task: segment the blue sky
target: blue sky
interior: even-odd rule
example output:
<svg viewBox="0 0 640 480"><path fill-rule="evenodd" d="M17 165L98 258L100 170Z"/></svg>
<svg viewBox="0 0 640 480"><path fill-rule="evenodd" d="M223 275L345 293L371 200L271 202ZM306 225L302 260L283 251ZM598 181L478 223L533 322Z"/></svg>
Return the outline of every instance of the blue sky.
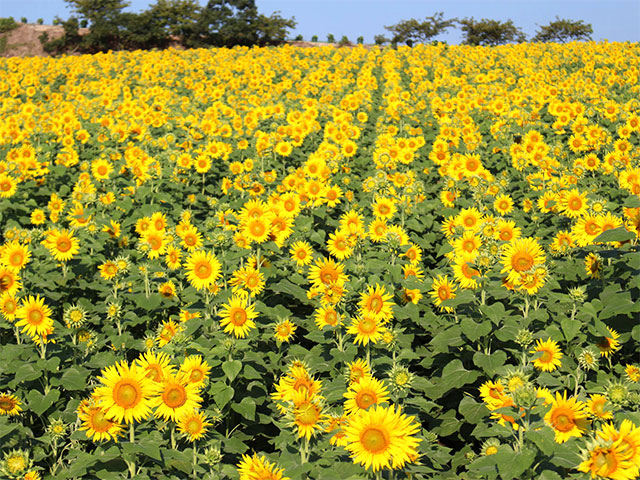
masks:
<svg viewBox="0 0 640 480"><path fill-rule="evenodd" d="M594 31L593 39L597 41L607 39L611 41L640 41L640 0L506 0L484 1L462 0L257 0L258 10L266 15L279 10L284 17L295 17L298 24L291 37L301 34L308 40L314 34L324 41L330 32L339 40L345 34L353 41L362 34L366 42L372 42L374 35L387 33L384 29L384 25L391 25L403 19L415 18L420 19L440 11L444 12L446 18L459 17L488 18L502 20L512 19L528 36L532 36L540 25L545 25L557 17L579 20L592 24ZM0 0L0 17L12 16L17 19L24 16L31 22L42 17L46 23L50 23L56 15L66 19L71 13L65 0ZM459 29L453 29L436 39L458 44L461 38ZM130 0L129 11L141 11L154 1L149 0ZM200 0L201 5L208 0Z"/></svg>

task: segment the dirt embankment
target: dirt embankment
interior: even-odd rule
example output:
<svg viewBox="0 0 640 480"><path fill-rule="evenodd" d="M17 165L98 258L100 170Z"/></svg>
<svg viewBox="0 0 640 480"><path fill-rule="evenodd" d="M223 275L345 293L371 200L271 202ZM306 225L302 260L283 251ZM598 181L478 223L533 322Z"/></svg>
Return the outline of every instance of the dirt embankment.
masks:
<svg viewBox="0 0 640 480"><path fill-rule="evenodd" d="M11 31L0 34L0 39L6 38L6 42L2 40L3 47L0 56L6 57L17 56L23 57L28 56L48 56L43 48L39 38L42 34L46 32L51 40L62 37L64 33L63 27L54 25L23 24L19 24L19 26ZM82 28L78 30L81 35L87 33L88 29Z"/></svg>
<svg viewBox="0 0 640 480"><path fill-rule="evenodd" d="M11 31L0 34L0 57L10 57L17 56L21 57L32 56L50 56L44 50L39 38L42 34L46 32L50 40L62 37L64 33L63 27L58 25L19 24L19 26ZM310 47L333 46L337 47L341 45L334 43L317 42L295 41L286 41L287 44L298 47ZM79 32L80 36L88 33L88 29L80 27ZM178 41L171 45L175 48L182 48ZM365 45L365 48L372 48L372 45ZM349 43L348 47L354 47L355 45Z"/></svg>

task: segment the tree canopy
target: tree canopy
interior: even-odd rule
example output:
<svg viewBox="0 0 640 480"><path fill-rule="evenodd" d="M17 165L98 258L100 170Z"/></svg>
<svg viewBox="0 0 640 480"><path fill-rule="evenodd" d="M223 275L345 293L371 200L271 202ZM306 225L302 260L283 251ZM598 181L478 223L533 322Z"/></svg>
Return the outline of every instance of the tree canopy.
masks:
<svg viewBox="0 0 640 480"><path fill-rule="evenodd" d="M587 24L580 20L577 21L565 19L561 19L556 16L556 20L551 22L547 25L540 27L536 34L531 40L535 42L553 42L564 43L570 41L590 40L593 33L593 29L591 24Z"/></svg>
<svg viewBox="0 0 640 480"><path fill-rule="evenodd" d="M444 19L444 12L438 12L432 16L428 17L421 21L415 19L403 20L397 24L384 27L393 35L391 39L392 43L405 43L408 45L418 42L426 42L455 25L456 19Z"/></svg>
<svg viewBox="0 0 640 480"><path fill-rule="evenodd" d="M526 35L519 28L514 25L512 20L508 20L504 22L498 20L486 19L476 20L472 17L463 19L458 21L464 36L464 44L471 45L492 46L510 43L519 43L526 40Z"/></svg>

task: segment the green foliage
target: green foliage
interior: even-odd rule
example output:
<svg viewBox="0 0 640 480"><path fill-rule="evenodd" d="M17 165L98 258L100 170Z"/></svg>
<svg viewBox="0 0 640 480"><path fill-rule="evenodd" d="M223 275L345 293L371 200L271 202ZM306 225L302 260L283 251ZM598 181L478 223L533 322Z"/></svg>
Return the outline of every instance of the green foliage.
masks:
<svg viewBox="0 0 640 480"><path fill-rule="evenodd" d="M339 46L344 46L351 45L351 43L348 37L349 36L343 35L338 43Z"/></svg>
<svg viewBox="0 0 640 480"><path fill-rule="evenodd" d="M404 20L394 25L385 27L392 35L392 43L404 43L410 46L417 42L426 43L432 38L443 33L455 24L456 19L444 19L444 12L438 12L434 15L426 18L422 21L414 19Z"/></svg>
<svg viewBox="0 0 640 480"><path fill-rule="evenodd" d="M79 24L77 17L72 17L67 20L62 20L56 17L58 23L62 25L64 32L61 37L51 40L47 32L43 32L38 38L41 43L45 52L55 55L67 52L73 52L79 49L82 41L82 39L78 32Z"/></svg>
<svg viewBox="0 0 640 480"><path fill-rule="evenodd" d="M463 19L458 21L464 36L464 44L480 46L493 46L511 43L519 43L526 41L526 35L517 27L513 24L512 19L504 22L490 19L475 20L473 17Z"/></svg>
<svg viewBox="0 0 640 480"><path fill-rule="evenodd" d="M335 36L332 34L328 34L327 37L327 42L330 43L335 43Z"/></svg>
<svg viewBox="0 0 640 480"><path fill-rule="evenodd" d="M362 36L358 36L356 42L359 44L363 44L364 42L364 37Z"/></svg>
<svg viewBox="0 0 640 480"><path fill-rule="evenodd" d="M0 18L0 34L3 33L8 32L18 27L18 25L13 17L4 17Z"/></svg>
<svg viewBox="0 0 640 480"><path fill-rule="evenodd" d="M552 42L563 43L573 41L590 40L593 32L592 24L585 24L583 20L573 21L575 20L561 19L556 16L556 20L551 22L547 25L540 27L531 41L536 42Z"/></svg>
<svg viewBox="0 0 640 480"><path fill-rule="evenodd" d="M311 38L311 42L318 42L318 37L317 35L313 35Z"/></svg>
<svg viewBox="0 0 640 480"><path fill-rule="evenodd" d="M377 45L383 45L389 41L384 35L380 35L380 34L374 36L374 43Z"/></svg>

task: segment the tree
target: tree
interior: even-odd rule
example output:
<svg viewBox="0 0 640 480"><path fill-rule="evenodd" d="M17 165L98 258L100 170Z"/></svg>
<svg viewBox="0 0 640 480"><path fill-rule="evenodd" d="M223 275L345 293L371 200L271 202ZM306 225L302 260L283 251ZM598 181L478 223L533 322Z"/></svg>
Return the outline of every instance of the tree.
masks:
<svg viewBox="0 0 640 480"><path fill-rule="evenodd" d="M374 42L375 44L380 46L383 45L389 41L384 35L375 35L374 38Z"/></svg>
<svg viewBox="0 0 640 480"><path fill-rule="evenodd" d="M422 22L415 19L403 20L397 24L384 27L393 35L391 39L391 43L405 43L410 46L417 42L426 43L432 38L446 31L455 24L456 19L444 19L443 12L437 12L434 16L426 17Z"/></svg>
<svg viewBox="0 0 640 480"><path fill-rule="evenodd" d="M505 22L488 19L476 20L472 17L463 19L458 21L465 38L463 43L470 45L474 45L493 46L516 42L522 42L526 40L526 35L517 27L513 23L511 19Z"/></svg>
<svg viewBox="0 0 640 480"><path fill-rule="evenodd" d="M295 18L291 18L289 19L281 17L277 11L268 16L261 14L259 15L255 26L257 37L255 44L261 46L282 44L286 39L289 30L295 29L296 25Z"/></svg>
<svg viewBox="0 0 640 480"><path fill-rule="evenodd" d="M258 12L254 0L210 0L202 11L199 22L200 42L206 45L221 47L232 47L238 45L250 46L257 42L257 32Z"/></svg>
<svg viewBox="0 0 640 480"><path fill-rule="evenodd" d="M111 49L115 50L121 47L123 30L123 14L122 10L130 4L125 0L65 0L73 9L78 15L80 20L84 19L89 22L89 33L83 37L82 43L82 47L85 51L92 52L102 51Z"/></svg>
<svg viewBox="0 0 640 480"><path fill-rule="evenodd" d="M576 21L565 19L561 19L556 16L556 20L545 26L541 26L532 39L533 42L553 42L564 43L570 41L590 40L593 32L592 24L585 24L582 20Z"/></svg>

